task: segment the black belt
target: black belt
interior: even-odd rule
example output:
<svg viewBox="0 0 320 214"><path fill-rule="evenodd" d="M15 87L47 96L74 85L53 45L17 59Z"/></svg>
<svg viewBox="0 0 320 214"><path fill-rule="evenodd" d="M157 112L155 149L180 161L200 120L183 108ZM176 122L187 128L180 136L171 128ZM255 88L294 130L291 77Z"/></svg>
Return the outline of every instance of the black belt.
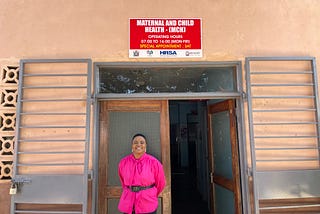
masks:
<svg viewBox="0 0 320 214"><path fill-rule="evenodd" d="M155 184L151 184L153 185L145 186L126 186L133 192L138 192L142 190L145 190L151 188L155 186Z"/></svg>

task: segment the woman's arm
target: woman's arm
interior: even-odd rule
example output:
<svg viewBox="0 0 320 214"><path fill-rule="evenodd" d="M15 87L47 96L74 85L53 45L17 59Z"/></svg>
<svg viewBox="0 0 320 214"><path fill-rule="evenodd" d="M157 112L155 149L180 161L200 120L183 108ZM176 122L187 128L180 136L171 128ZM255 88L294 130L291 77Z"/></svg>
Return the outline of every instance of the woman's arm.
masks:
<svg viewBox="0 0 320 214"><path fill-rule="evenodd" d="M123 168L122 164L123 166L122 162L120 162L118 168L118 174L121 184L121 185L123 189L125 187L124 182L124 180L122 172L122 166Z"/></svg>
<svg viewBox="0 0 320 214"><path fill-rule="evenodd" d="M157 189L157 195L159 196L160 194L163 190L166 184L166 181L164 172L162 164L158 161L157 161L155 169L155 185Z"/></svg>

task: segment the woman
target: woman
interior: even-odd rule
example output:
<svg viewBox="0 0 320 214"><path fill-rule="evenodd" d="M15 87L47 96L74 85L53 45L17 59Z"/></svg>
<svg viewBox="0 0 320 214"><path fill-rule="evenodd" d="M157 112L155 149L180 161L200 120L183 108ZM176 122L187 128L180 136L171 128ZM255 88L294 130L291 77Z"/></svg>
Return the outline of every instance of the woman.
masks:
<svg viewBox="0 0 320 214"><path fill-rule="evenodd" d="M162 164L154 157L146 153L147 142L145 136L141 134L135 134L132 139L132 154L125 157L120 161L118 171L123 190L118 207L120 212L128 214L134 213L135 214L155 214L158 206L158 197L164 188L165 186L165 178Z"/></svg>

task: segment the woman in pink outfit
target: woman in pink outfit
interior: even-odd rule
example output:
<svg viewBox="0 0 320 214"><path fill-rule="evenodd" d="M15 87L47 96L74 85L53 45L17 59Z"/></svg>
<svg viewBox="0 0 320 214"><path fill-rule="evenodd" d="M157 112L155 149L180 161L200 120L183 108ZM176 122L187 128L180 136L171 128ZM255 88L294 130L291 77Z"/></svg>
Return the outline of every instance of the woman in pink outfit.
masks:
<svg viewBox="0 0 320 214"><path fill-rule="evenodd" d="M145 136L141 134L135 134L132 139L132 154L125 157L120 161L118 171L123 190L118 207L119 211L126 214L155 214L158 206L158 197L164 188L165 186L165 177L162 164L154 157L146 153L147 142Z"/></svg>

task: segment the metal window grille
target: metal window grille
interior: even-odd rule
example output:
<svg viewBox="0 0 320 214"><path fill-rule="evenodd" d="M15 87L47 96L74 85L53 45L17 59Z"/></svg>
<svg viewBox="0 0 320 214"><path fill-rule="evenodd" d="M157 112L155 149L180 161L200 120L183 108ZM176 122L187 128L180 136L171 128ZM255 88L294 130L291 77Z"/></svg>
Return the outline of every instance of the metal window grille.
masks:
<svg viewBox="0 0 320 214"><path fill-rule="evenodd" d="M315 58L311 57L248 57L245 64L246 70L247 91L248 97L248 108L251 156L255 206L255 213L271 210L280 211L286 209L293 210L297 208L306 210L311 209L320 209L319 201L314 203L271 204L270 206L266 206L261 202L275 199L279 201L287 199L294 199L291 201L298 201L305 198L320 198L320 193L319 178L320 178L319 155L319 101L317 75Z"/></svg>
<svg viewBox="0 0 320 214"><path fill-rule="evenodd" d="M61 60L20 60L20 72L17 113L13 177L12 182L17 188L17 194L12 195L11 208L11 213L87 213L88 164L89 156L90 111L91 69L91 60L85 59L65 59Z"/></svg>

